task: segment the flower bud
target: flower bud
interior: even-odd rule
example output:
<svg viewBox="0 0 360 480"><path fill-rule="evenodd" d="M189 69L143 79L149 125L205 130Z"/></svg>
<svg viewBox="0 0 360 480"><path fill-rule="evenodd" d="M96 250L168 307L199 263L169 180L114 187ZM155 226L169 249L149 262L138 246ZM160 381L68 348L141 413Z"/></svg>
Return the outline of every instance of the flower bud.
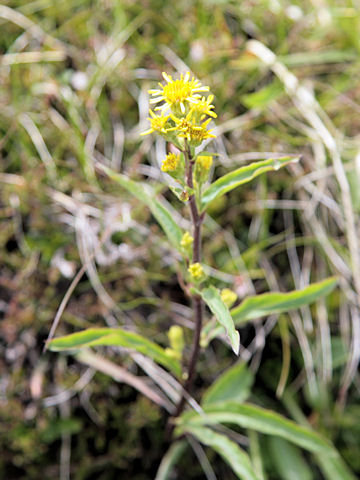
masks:
<svg viewBox="0 0 360 480"><path fill-rule="evenodd" d="M208 178L210 169L212 165L213 161L213 157L208 155L200 155L196 157L195 170L195 178L196 182L201 183L205 182Z"/></svg>
<svg viewBox="0 0 360 480"><path fill-rule="evenodd" d="M237 294L231 290L226 288L222 290L221 291L221 298L222 300L228 308L231 308L237 299Z"/></svg>
<svg viewBox="0 0 360 480"><path fill-rule="evenodd" d="M182 237L182 238L180 242L180 246L186 250L187 250L192 246L194 239L190 234L189 232L185 232Z"/></svg>
<svg viewBox="0 0 360 480"><path fill-rule="evenodd" d="M171 348L173 350L181 355L185 345L183 329L179 326L178 325L174 325L172 326L171 326L168 332L168 336Z"/></svg>
<svg viewBox="0 0 360 480"><path fill-rule="evenodd" d="M194 263L189 266L188 271L190 274L192 280L196 282L200 282L205 278L205 274L203 268L201 264L197 262L198 263Z"/></svg>

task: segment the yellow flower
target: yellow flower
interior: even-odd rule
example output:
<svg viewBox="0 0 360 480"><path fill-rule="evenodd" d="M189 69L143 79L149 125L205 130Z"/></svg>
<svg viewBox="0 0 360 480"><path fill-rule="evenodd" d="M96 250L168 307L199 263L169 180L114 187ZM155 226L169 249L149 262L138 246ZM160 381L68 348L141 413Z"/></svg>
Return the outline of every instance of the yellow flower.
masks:
<svg viewBox="0 0 360 480"><path fill-rule="evenodd" d="M168 84L163 85L159 82L160 89L149 90L149 94L155 97L150 100L151 105L164 101L163 105L156 107L156 110L167 110L168 108L172 109L174 113L185 114L188 103L197 103L199 98L201 97L198 92L204 92L209 91L209 86L202 86L200 82L193 77L190 79L190 72L180 76L180 79L175 80L164 72L162 74L167 83Z"/></svg>
<svg viewBox="0 0 360 480"><path fill-rule="evenodd" d="M200 168L200 169L208 171L210 169L213 162L213 157L211 156L205 155L201 156L201 155L196 158L196 162Z"/></svg>
<svg viewBox="0 0 360 480"><path fill-rule="evenodd" d="M237 298L237 294L231 290L226 288L226 289L221 290L221 293L220 293L222 301L230 308L235 302Z"/></svg>
<svg viewBox="0 0 360 480"><path fill-rule="evenodd" d="M157 116L152 110L149 110L150 115L152 116L148 118L149 122L150 120L151 128L141 133L141 135L146 135L151 133L154 132L161 134L165 134L169 131L166 127L166 125L170 117L170 115L165 116L164 117L162 113L161 116Z"/></svg>
<svg viewBox="0 0 360 480"><path fill-rule="evenodd" d="M197 146L201 144L205 139L210 138L216 138L216 135L211 134L212 130L207 130L207 126L211 120L211 118L200 124L193 123L193 113L190 111L185 117L179 118L174 115L170 115L171 119L175 122L175 127L171 127L168 131L175 131L178 137L186 138L192 146Z"/></svg>
<svg viewBox="0 0 360 480"><path fill-rule="evenodd" d="M187 249L193 244L194 239L190 234L189 232L185 232L182 237L181 242L180 240L180 245L182 248Z"/></svg>
<svg viewBox="0 0 360 480"><path fill-rule="evenodd" d="M179 164L180 159L180 155L179 154L169 153L166 157L162 164L161 169L164 172L175 171L177 168Z"/></svg>
<svg viewBox="0 0 360 480"><path fill-rule="evenodd" d="M211 116L209 117L217 118L216 112L212 111L212 109L216 108L210 103L214 100L214 95L209 95L207 99L203 97L196 103L191 107L191 111L194 117L199 120L199 121L204 119L206 115Z"/></svg>
<svg viewBox="0 0 360 480"><path fill-rule="evenodd" d="M197 281L199 281L204 278L205 274L203 268L201 264L197 262L198 263L194 263L189 266L188 271L193 279Z"/></svg>

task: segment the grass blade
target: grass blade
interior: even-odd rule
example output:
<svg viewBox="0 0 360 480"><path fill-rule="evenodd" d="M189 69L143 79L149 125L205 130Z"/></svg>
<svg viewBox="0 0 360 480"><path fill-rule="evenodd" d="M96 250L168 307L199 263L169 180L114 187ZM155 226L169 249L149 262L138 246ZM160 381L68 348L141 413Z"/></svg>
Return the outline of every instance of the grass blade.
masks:
<svg viewBox="0 0 360 480"><path fill-rule="evenodd" d="M142 183L130 179L124 175L115 172L102 164L96 164L96 169L104 173L110 178L116 182L141 202L148 207L155 218L158 222L168 238L173 247L180 251L180 243L183 233L181 229L174 219L172 215L163 204L147 192L148 185L146 189Z"/></svg>

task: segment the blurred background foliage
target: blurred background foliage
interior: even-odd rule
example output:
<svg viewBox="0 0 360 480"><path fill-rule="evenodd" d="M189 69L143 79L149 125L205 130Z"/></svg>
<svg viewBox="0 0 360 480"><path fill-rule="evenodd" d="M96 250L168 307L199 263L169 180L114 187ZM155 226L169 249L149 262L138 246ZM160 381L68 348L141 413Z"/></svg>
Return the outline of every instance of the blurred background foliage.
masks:
<svg viewBox="0 0 360 480"><path fill-rule="evenodd" d="M340 288L310 308L247 325L242 330L242 356L255 376L251 400L312 426L333 441L352 470L360 475L359 354L359 253L357 249L360 202L359 117L360 2L321 0L292 1L182 0L173 3L160 0L43 0L27 1L5 0L0 7L0 221L0 316L0 477L8 479L101 479L130 478L137 480L153 478L164 450L163 432L167 413L131 388L66 356L41 352L61 301L78 271L87 265L65 309L56 333L62 334L93 326L130 325L166 347L166 331L174 322L191 328L191 310L176 281L177 255L171 251L149 212L108 180L94 174L95 160L135 178L147 180L166 195L175 216L186 229L185 209L167 190L158 168L166 152L162 140L138 135L147 128L148 89L160 81L162 71L173 73L190 69L215 94L217 139L210 147L219 154L213 178L249 161L275 155L302 154L301 163L261 178L214 203L205 224L204 258L219 286L234 288L239 297L271 290L291 290L336 273ZM217 340L201 358L198 394L235 360L226 346ZM288 478L279 465L279 451L287 447L262 437L255 442L265 461L268 479ZM194 452L189 449L177 469L177 478L205 479ZM247 47L254 38L274 52L283 68L279 74ZM318 103L301 104L285 82L290 71ZM105 353L132 373L144 377L144 372L129 356L107 349ZM213 453L207 452L217 477L231 479L233 474ZM304 467L302 478L322 479L315 466L312 473ZM311 124L311 114L321 122ZM301 457L292 451L301 468Z"/></svg>

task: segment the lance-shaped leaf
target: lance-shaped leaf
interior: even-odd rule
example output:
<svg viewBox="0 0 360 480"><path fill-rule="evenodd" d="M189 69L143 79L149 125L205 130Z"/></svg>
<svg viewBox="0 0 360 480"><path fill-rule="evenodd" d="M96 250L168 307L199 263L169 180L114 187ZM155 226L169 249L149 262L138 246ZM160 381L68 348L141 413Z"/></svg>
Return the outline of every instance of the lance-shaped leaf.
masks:
<svg viewBox="0 0 360 480"><path fill-rule="evenodd" d="M235 354L238 355L239 351L240 343L240 339L239 334L235 328L233 319L228 308L221 298L219 290L213 286L209 287L204 289L199 292L199 293L211 311L215 316L218 321L225 329L230 341L230 343Z"/></svg>
<svg viewBox="0 0 360 480"><path fill-rule="evenodd" d="M316 283L310 285L301 290L284 293L276 292L267 293L246 298L239 306L232 309L231 314L236 325L239 325L246 321L268 315L273 314L277 314L302 307L311 303L324 296L328 295L335 287L337 283L336 277L331 277L323 281Z"/></svg>
<svg viewBox="0 0 360 480"><path fill-rule="evenodd" d="M138 334L124 330L120 328L92 328L80 332L56 338L50 341L48 345L50 350L55 351L75 350L97 346L115 346L127 348L135 350L151 358L158 363L172 371L180 377L181 371L180 363L177 360L166 355L165 350L157 344Z"/></svg>
<svg viewBox="0 0 360 480"><path fill-rule="evenodd" d="M208 389L203 396L202 405L208 405L213 403L217 403L229 400L235 400L242 403L248 397L253 380L253 374L247 367L246 363L242 362L239 362L225 371Z"/></svg>
<svg viewBox="0 0 360 480"><path fill-rule="evenodd" d="M150 209L151 212L160 225L167 236L171 244L178 250L180 249L180 243L183 233L182 229L179 226L174 219L172 215L161 202L148 193L149 185L145 187L142 183L131 180L124 175L115 172L101 164L96 164L96 169L104 173L120 185L131 194Z"/></svg>
<svg viewBox="0 0 360 480"><path fill-rule="evenodd" d="M269 159L253 163L247 166L235 170L219 178L206 189L202 194L201 203L202 211L214 200L218 197L227 193L237 187L250 181L261 174L273 170L277 170L290 163L299 161L299 157L286 156L288 157L284 157L273 159Z"/></svg>
<svg viewBox="0 0 360 480"><path fill-rule="evenodd" d="M257 431L261 433L280 437L285 439L312 452L319 453L325 453L336 457L336 453L332 445L320 435L308 428L299 425L275 412L254 405L246 404L241 404L237 402L228 401L226 402L210 404L203 407L204 414L199 414L193 411L184 413L181 417L179 421L185 424L198 425L225 424L232 424Z"/></svg>
<svg viewBox="0 0 360 480"><path fill-rule="evenodd" d="M277 292L272 292L248 297L238 306L231 310L231 315L236 326L240 326L250 320L273 314L278 314L299 308L312 303L322 297L327 295L335 288L337 281L337 277L331 277L327 279L310 285L302 289L285 293ZM222 334L224 330L219 327L214 327L209 323L203 330L202 335L204 344L217 336Z"/></svg>
<svg viewBox="0 0 360 480"><path fill-rule="evenodd" d="M197 425L188 424L184 426L184 431L191 434L199 440L203 444L210 447L217 452L232 469L239 479L244 480L260 480L256 474L252 466L248 455L234 442L224 435L217 433L211 429Z"/></svg>

